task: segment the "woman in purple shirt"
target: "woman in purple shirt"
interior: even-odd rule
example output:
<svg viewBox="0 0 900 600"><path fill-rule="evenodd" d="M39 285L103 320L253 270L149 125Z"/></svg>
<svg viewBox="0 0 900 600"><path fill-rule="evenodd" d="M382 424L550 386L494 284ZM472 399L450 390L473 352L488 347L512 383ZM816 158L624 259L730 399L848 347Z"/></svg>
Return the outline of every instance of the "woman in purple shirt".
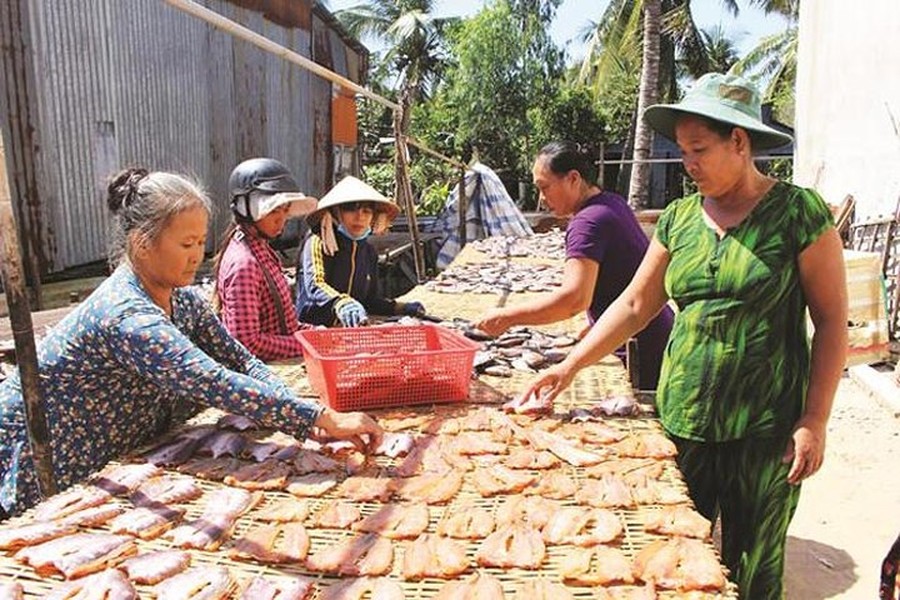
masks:
<svg viewBox="0 0 900 600"><path fill-rule="evenodd" d="M649 245L648 239L640 227L633 212L621 196L601 190L594 180L592 165L572 142L558 141L545 145L537 155L532 172L540 199L557 217L571 216L566 232L566 257L563 282L559 289L529 303L496 309L488 313L476 326L487 333L495 336L515 325L533 325L553 323L569 318L582 311L586 311L590 326L631 281ZM673 321L673 312L666 306L637 336L640 385L646 389L655 389L664 350ZM625 350L616 353L622 358Z"/></svg>

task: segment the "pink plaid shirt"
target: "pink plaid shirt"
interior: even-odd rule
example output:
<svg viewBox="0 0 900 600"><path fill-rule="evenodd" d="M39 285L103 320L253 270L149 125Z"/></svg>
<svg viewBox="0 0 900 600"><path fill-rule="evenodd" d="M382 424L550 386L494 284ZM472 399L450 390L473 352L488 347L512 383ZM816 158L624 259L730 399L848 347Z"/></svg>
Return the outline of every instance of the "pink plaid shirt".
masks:
<svg viewBox="0 0 900 600"><path fill-rule="evenodd" d="M220 264L217 283L217 292L222 306L220 317L227 330L254 354L264 361L276 360L302 356L302 346L292 333L312 326L299 323L288 284L283 274L280 259L266 241L239 228L225 250ZM270 274L279 293L289 335L282 334L275 304L262 269L266 269Z"/></svg>

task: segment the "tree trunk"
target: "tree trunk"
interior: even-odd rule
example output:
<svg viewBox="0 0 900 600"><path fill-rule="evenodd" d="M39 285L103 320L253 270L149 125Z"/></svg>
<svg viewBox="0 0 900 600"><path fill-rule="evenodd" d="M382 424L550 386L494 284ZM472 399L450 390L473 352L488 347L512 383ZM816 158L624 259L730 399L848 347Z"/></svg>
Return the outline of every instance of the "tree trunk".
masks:
<svg viewBox="0 0 900 600"><path fill-rule="evenodd" d="M632 169L629 190L629 204L635 209L644 208L648 205L650 166L646 161L650 156L652 141L652 131L641 117L645 109L656 102L657 98L660 52L660 0L643 0L643 49L642 68L635 129L635 138Z"/></svg>

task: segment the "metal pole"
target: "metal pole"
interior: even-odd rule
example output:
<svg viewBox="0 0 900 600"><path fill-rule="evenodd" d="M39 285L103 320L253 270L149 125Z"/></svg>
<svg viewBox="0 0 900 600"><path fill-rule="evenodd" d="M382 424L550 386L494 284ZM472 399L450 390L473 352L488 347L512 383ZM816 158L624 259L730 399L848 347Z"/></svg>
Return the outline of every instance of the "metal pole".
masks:
<svg viewBox="0 0 900 600"><path fill-rule="evenodd" d="M26 426L41 495L45 497L55 494L57 490L53 469L49 430L45 416L43 399L40 386L36 347L28 298L22 273L22 263L16 226L14 218L6 164L5 145L0 132L0 260L0 272L6 296L11 327L13 333L22 392L26 415Z"/></svg>

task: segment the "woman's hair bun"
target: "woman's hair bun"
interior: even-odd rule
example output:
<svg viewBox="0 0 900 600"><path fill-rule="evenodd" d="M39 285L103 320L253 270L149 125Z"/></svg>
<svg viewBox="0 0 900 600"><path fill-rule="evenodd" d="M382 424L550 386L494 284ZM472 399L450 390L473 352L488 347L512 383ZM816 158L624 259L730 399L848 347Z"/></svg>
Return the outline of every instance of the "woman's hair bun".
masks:
<svg viewBox="0 0 900 600"><path fill-rule="evenodd" d="M133 167L121 171L111 177L107 190L107 203L110 210L115 214L136 200L138 196L138 188L140 181L144 179L149 173L147 169L139 167Z"/></svg>

